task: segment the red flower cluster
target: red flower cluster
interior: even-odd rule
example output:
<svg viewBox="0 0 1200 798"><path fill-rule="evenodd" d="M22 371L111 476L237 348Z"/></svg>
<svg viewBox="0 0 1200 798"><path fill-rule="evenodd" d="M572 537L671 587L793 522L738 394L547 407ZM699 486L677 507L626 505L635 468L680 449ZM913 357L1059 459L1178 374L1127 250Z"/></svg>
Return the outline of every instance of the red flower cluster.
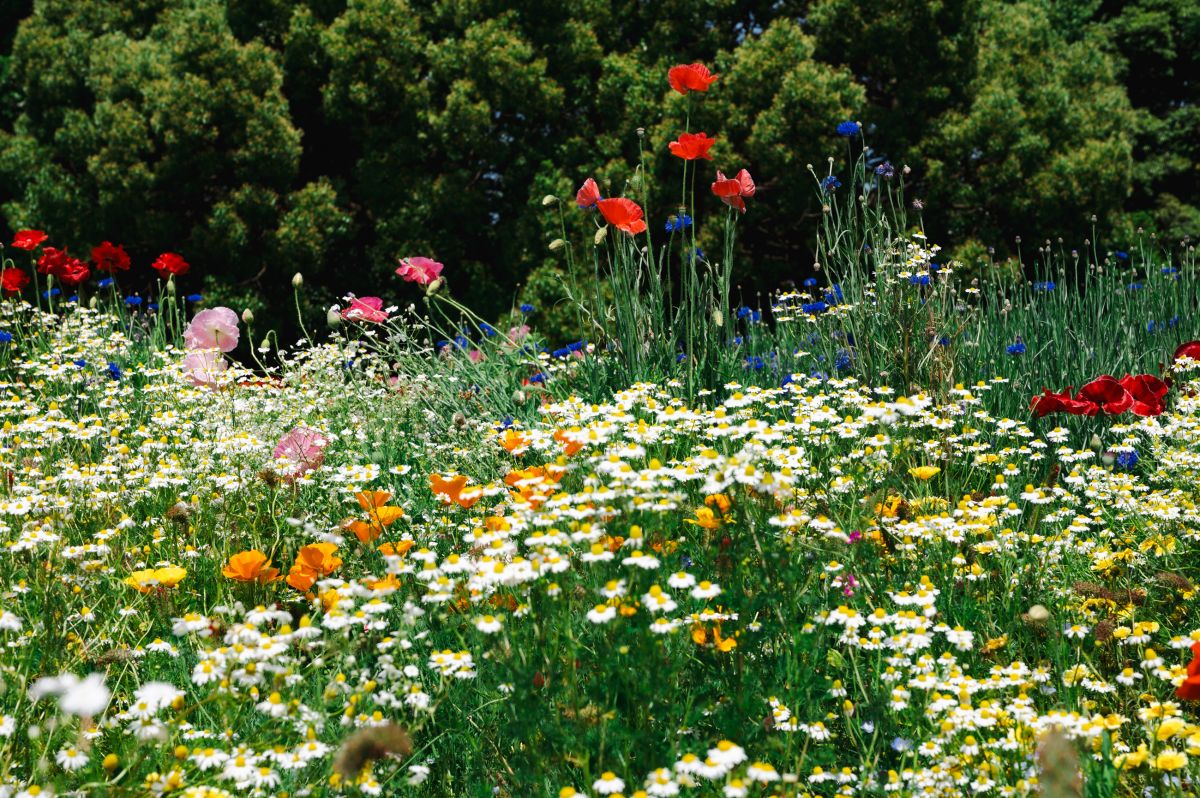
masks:
<svg viewBox="0 0 1200 798"><path fill-rule="evenodd" d="M1183 357L1188 357L1193 360L1200 362L1200 341L1191 341L1180 345L1175 351L1173 356L1173 360L1178 360Z"/></svg>
<svg viewBox="0 0 1200 798"><path fill-rule="evenodd" d="M114 274L119 271L128 271L131 262L129 257L122 245L114 245L107 240L92 249L91 257L97 271L110 274Z"/></svg>
<svg viewBox="0 0 1200 798"><path fill-rule="evenodd" d="M1095 416L1100 414L1115 415L1130 411L1139 416L1158 416L1165 408L1163 400L1169 389L1163 381L1151 374L1125 375L1120 381L1108 375L1103 375L1084 385L1073 398L1070 386L1059 394L1045 389L1043 395L1032 398L1031 408L1036 416L1040 417L1057 412L1065 412L1074 415Z"/></svg>
<svg viewBox="0 0 1200 798"><path fill-rule="evenodd" d="M60 250L54 247L45 247L37 262L37 269L39 273L52 276L63 285L69 288L75 287L87 280L90 275L90 270L87 264L79 259L69 255L66 248Z"/></svg>
<svg viewBox="0 0 1200 798"><path fill-rule="evenodd" d="M161 254L153 263L152 266L158 273L161 279L166 280L171 276L180 276L187 273L191 265L178 254L169 252Z"/></svg>

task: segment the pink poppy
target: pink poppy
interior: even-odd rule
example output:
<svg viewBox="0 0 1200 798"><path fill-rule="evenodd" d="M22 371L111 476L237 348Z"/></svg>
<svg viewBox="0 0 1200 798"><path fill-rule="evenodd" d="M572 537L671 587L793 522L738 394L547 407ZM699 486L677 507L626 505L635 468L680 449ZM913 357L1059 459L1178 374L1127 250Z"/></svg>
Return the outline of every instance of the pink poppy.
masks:
<svg viewBox="0 0 1200 798"><path fill-rule="evenodd" d="M400 260L400 267L396 270L396 274L406 281L416 283L422 286L426 286L439 278L444 267L442 263L433 260L429 258L417 256Z"/></svg>
<svg viewBox="0 0 1200 798"><path fill-rule="evenodd" d="M212 349L196 350L189 352L183 361L183 367L187 378L194 386L215 388L218 384L218 375L228 370L228 364L223 355Z"/></svg>
<svg viewBox="0 0 1200 798"><path fill-rule="evenodd" d="M218 349L223 352L232 352L236 347L239 340L238 315L232 310L226 307L217 307L200 311L191 321L183 336L187 349Z"/></svg>
<svg viewBox="0 0 1200 798"><path fill-rule="evenodd" d="M584 182L580 189L577 191L576 198L577 206L582 209L589 210L594 209L599 201L602 199L598 186L595 180L589 177Z"/></svg>
<svg viewBox="0 0 1200 798"><path fill-rule="evenodd" d="M756 187L747 169L741 169L733 179L727 179L721 171L717 171L716 180L712 185L712 192L725 203L744 213L747 209L743 197L754 197Z"/></svg>
<svg viewBox="0 0 1200 798"><path fill-rule="evenodd" d="M277 444L273 452L276 461L283 460L287 461L282 470L283 476L294 478L319 468L323 461L325 449L329 440L320 432L304 426L297 426L284 436Z"/></svg>
<svg viewBox="0 0 1200 798"><path fill-rule="evenodd" d="M388 313L383 308L383 300L377 297L351 297L350 306L341 312L341 317L347 320L374 323L380 323L388 320Z"/></svg>

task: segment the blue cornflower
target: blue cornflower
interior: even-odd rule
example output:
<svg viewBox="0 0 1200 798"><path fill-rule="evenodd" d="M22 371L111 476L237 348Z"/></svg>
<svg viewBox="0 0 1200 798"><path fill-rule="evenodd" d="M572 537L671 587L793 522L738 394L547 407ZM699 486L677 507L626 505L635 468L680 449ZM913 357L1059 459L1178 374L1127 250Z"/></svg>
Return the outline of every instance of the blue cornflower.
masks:
<svg viewBox="0 0 1200 798"><path fill-rule="evenodd" d="M583 350L587 344L585 340L581 340L568 344L566 348L571 352L577 352Z"/></svg>
<svg viewBox="0 0 1200 798"><path fill-rule="evenodd" d="M540 372L530 377L528 381L533 384L540 383L545 383L547 378L545 373Z"/></svg>
<svg viewBox="0 0 1200 798"><path fill-rule="evenodd" d="M747 306L743 306L738 309L736 314L738 319L744 319L749 318L750 323L757 323L761 320L761 315L760 311L754 310Z"/></svg>
<svg viewBox="0 0 1200 798"><path fill-rule="evenodd" d="M1152 320L1147 323L1146 327L1147 333L1154 333L1156 326L1162 326L1157 324L1155 321Z"/></svg>
<svg viewBox="0 0 1200 798"><path fill-rule="evenodd" d="M203 295L196 293L186 295L185 299L189 302L197 303L203 300Z"/></svg>
<svg viewBox="0 0 1200 798"><path fill-rule="evenodd" d="M563 358L567 357L571 354L571 350L567 348L563 347L555 350L552 352L552 356L558 358Z"/></svg>
<svg viewBox="0 0 1200 798"><path fill-rule="evenodd" d="M829 175L821 181L821 187L823 191L828 192L841 187L840 180L834 175Z"/></svg>
<svg viewBox="0 0 1200 798"><path fill-rule="evenodd" d="M1168 327L1172 328L1178 325L1179 321L1179 316L1175 316L1168 320Z"/></svg>
<svg viewBox="0 0 1200 798"><path fill-rule="evenodd" d="M1046 292L1053 291L1057 285L1052 281L1045 281L1041 282L1035 282L1032 289L1036 292Z"/></svg>
<svg viewBox="0 0 1200 798"><path fill-rule="evenodd" d="M510 416L506 417L497 423L496 427L497 431L502 431L511 428L513 423L513 418Z"/></svg>
<svg viewBox="0 0 1200 798"><path fill-rule="evenodd" d="M830 305L835 305L843 301L844 297L840 284L833 284L825 294L824 301Z"/></svg>
<svg viewBox="0 0 1200 798"><path fill-rule="evenodd" d="M676 358L677 363L685 361L688 358L685 352L679 352Z"/></svg>
<svg viewBox="0 0 1200 798"><path fill-rule="evenodd" d="M1140 457L1135 450L1119 452L1116 457L1116 464L1123 469L1130 469L1136 465Z"/></svg>
<svg viewBox="0 0 1200 798"><path fill-rule="evenodd" d="M1128 260L1129 256L1127 252L1123 251L1117 251L1115 254L1119 260Z"/></svg>
<svg viewBox="0 0 1200 798"><path fill-rule="evenodd" d="M746 361L747 367L757 371L761 370L765 367L765 363L761 357L757 356L747 356Z"/></svg>
<svg viewBox="0 0 1200 798"><path fill-rule="evenodd" d="M53 288L47 291L43 291L42 294L43 298L48 298L62 294L59 288Z"/></svg>
<svg viewBox="0 0 1200 798"><path fill-rule="evenodd" d="M793 382L793 375L789 373L784 378L781 382L781 388L786 387Z"/></svg>
<svg viewBox="0 0 1200 798"><path fill-rule="evenodd" d="M74 365L81 369L87 367L87 361L84 359L78 359L73 361Z"/></svg>
<svg viewBox="0 0 1200 798"><path fill-rule="evenodd" d="M875 174L885 179L890 179L894 177L895 171L893 165L886 161L884 161L875 168Z"/></svg>
<svg viewBox="0 0 1200 798"><path fill-rule="evenodd" d="M105 278L97 282L98 288L103 289L112 286L116 281L112 278Z"/></svg>
<svg viewBox="0 0 1200 798"><path fill-rule="evenodd" d="M814 277L808 277L803 282L803 287L815 287L819 281Z"/></svg>
<svg viewBox="0 0 1200 798"><path fill-rule="evenodd" d="M1161 268L1161 274L1168 275L1177 273L1176 267L1166 266Z"/></svg>
<svg viewBox="0 0 1200 798"><path fill-rule="evenodd" d="M453 339L453 343L460 348L465 349L471 344L468 338L460 334Z"/></svg>
<svg viewBox="0 0 1200 798"><path fill-rule="evenodd" d="M1005 351L1011 356L1017 356L1025 354L1027 350L1026 345L1020 337L1017 337L1014 343L1007 346Z"/></svg>
<svg viewBox="0 0 1200 798"><path fill-rule="evenodd" d="M494 327L489 324L485 322L486 323L481 323L480 328L484 335L488 337L496 336L497 331Z"/></svg>
<svg viewBox="0 0 1200 798"><path fill-rule="evenodd" d="M1133 282L1127 286L1127 289L1131 291L1140 290L1145 286L1140 282Z"/></svg>
<svg viewBox="0 0 1200 798"><path fill-rule="evenodd" d="M801 308L804 313L815 315L823 312L828 309L828 304L822 301L811 303L806 303L802 304Z"/></svg>
<svg viewBox="0 0 1200 798"><path fill-rule="evenodd" d="M842 371L846 369L851 365L852 359L850 354L847 350L839 350L834 362L835 369L838 371Z"/></svg>
<svg viewBox="0 0 1200 798"><path fill-rule="evenodd" d="M930 285L930 275L926 274L910 275L909 282L913 285Z"/></svg>
<svg viewBox="0 0 1200 798"><path fill-rule="evenodd" d="M131 307L135 307L139 306L143 303L143 299L139 296L129 296L124 299L125 304Z"/></svg>
<svg viewBox="0 0 1200 798"><path fill-rule="evenodd" d="M693 218L686 214L672 215L666 220L665 227L666 232L674 232L683 230L693 226Z"/></svg>
<svg viewBox="0 0 1200 798"><path fill-rule="evenodd" d="M937 345L944 347L948 347L951 341L950 337L946 335L943 335L937 338Z"/></svg>
<svg viewBox="0 0 1200 798"><path fill-rule="evenodd" d="M685 253L685 257L689 259L694 262L697 260L704 260L705 256L702 249L697 246L693 251L689 253Z"/></svg>
<svg viewBox="0 0 1200 798"><path fill-rule="evenodd" d="M859 125L853 121L843 121L837 125L836 131L839 136L847 137L851 137L855 135L859 132Z"/></svg>
<svg viewBox="0 0 1200 798"><path fill-rule="evenodd" d="M146 305L148 310L154 311L158 310L159 306L158 302L151 302Z"/></svg>
<svg viewBox="0 0 1200 798"><path fill-rule="evenodd" d="M119 366L113 362L109 362L106 367L106 371L112 380L120 380L122 376L122 372Z"/></svg>
<svg viewBox="0 0 1200 798"><path fill-rule="evenodd" d="M519 306L520 313L529 314L535 312L535 308L532 304L524 303Z"/></svg>
<svg viewBox="0 0 1200 798"><path fill-rule="evenodd" d="M6 344L10 343L14 340L14 336L8 331L0 330L0 344Z"/></svg>

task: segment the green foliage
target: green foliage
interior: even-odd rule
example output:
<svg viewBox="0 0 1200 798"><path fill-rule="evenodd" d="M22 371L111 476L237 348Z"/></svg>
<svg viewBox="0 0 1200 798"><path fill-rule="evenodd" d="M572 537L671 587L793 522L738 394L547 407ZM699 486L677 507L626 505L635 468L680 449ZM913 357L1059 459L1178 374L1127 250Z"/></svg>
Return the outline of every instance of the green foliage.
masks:
<svg viewBox="0 0 1200 798"><path fill-rule="evenodd" d="M444 261L455 294L493 320L508 312L536 268L565 266L544 244L557 233L538 205L546 193L567 199L589 174L612 196L626 192L634 163L645 163L636 190L653 231L680 205L680 166L665 147L682 129L720 131L713 162L695 176L695 192L705 201L713 170L750 169L762 189L757 218L735 245L743 300L809 274L821 207L807 178L845 150L833 131L839 121L860 119L869 163L911 164L910 193L926 203L923 224L948 245L1013 252L1013 235L1083 241L1094 213L1131 231L1140 225L1179 238L1200 226L1196 84L1197 12L1188 0L1139 0L1134 3L962 0L922 3L738 0L674 0L668 4L470 0L272 0L268 2L50 0L0 5L0 59L0 194L8 227L39 226L78 254L103 239L123 240L141 268L163 250L181 251L199 272L259 293L276 310L290 304L289 278L305 271L312 313L348 292L418 297L391 277L397 257L422 254ZM670 91L663 75L672 64L705 61L721 76L701 106ZM717 247L718 226L700 227L696 244Z"/></svg>

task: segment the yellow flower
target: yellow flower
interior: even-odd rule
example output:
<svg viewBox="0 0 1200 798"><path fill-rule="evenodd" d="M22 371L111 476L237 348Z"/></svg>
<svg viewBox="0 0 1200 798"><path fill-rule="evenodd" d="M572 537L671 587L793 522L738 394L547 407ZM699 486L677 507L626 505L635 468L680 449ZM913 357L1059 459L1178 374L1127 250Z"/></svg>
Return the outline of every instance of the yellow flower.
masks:
<svg viewBox="0 0 1200 798"><path fill-rule="evenodd" d="M692 524L708 530L714 530L720 528L722 520L714 514L713 510L707 507L703 507L695 511L696 519L684 519L686 523Z"/></svg>
<svg viewBox="0 0 1200 798"><path fill-rule="evenodd" d="M1170 771L1177 770L1187 765L1188 758L1187 755L1178 751L1169 749L1159 754L1154 760L1153 765L1157 770Z"/></svg>
<svg viewBox="0 0 1200 798"><path fill-rule="evenodd" d="M909 469L909 474L918 479L923 481L927 481L931 479L935 476L940 473L941 469L935 466L921 466Z"/></svg>
<svg viewBox="0 0 1200 798"><path fill-rule="evenodd" d="M165 588L172 588L178 585L187 574L186 569L178 566L167 566L156 569L145 569L134 572L123 581L143 593L149 593L154 587Z"/></svg>

